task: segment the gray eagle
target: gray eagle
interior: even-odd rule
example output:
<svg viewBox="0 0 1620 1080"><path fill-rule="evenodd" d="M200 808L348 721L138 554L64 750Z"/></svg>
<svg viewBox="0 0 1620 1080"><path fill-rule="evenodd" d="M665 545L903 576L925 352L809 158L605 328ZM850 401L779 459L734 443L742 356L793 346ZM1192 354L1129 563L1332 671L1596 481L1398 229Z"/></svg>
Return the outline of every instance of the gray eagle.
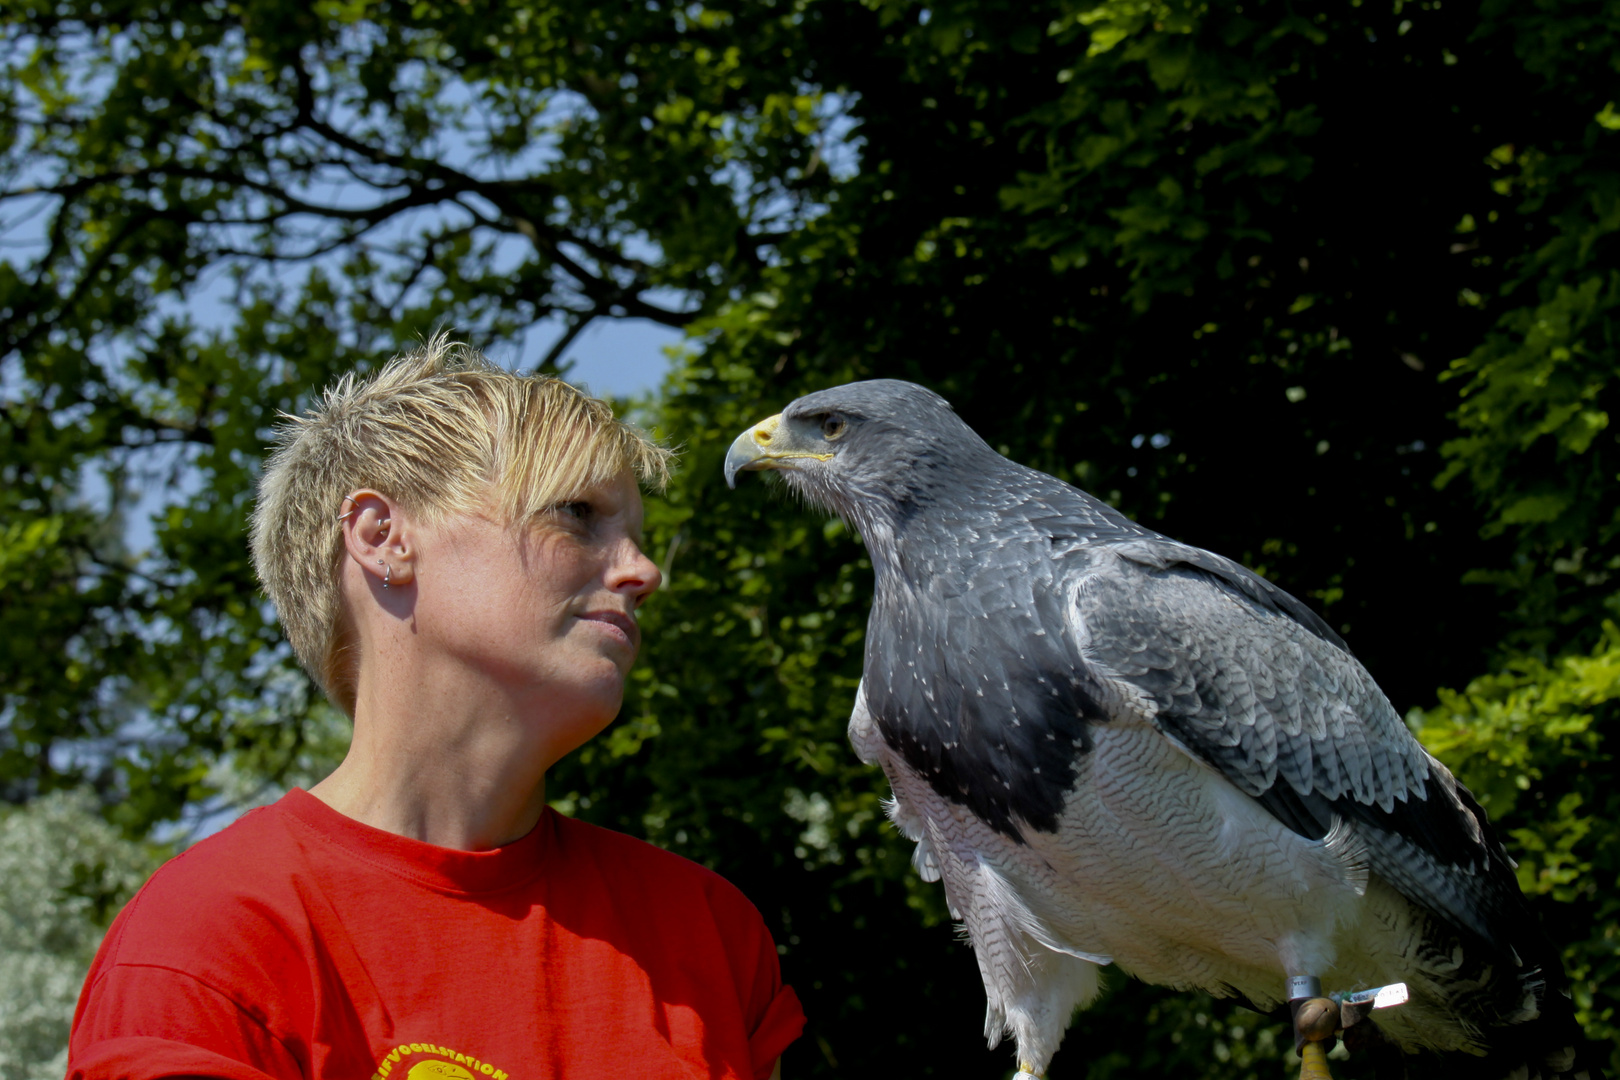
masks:
<svg viewBox="0 0 1620 1080"><path fill-rule="evenodd" d="M728 484L743 470L776 469L804 499L847 520L863 537L875 569L875 592L849 737L861 760L881 766L892 788L891 819L915 846L914 865L925 880L942 881L950 911L966 927L987 993L986 1035L992 1047L1012 1035L1021 1072L1042 1077L1075 1010L1098 995L1100 966L1112 963L1147 982L1241 999L1264 1012L1282 1007L1292 977L1315 977L1331 992L1406 983L1410 1003L1380 1014L1379 1029L1406 1052L1437 1051L1465 1065L1453 1076L1595 1077L1576 1057L1577 1030L1558 957L1536 928L1507 857L1475 799L1421 746L1341 638L1302 602L1231 560L1153 533L1082 491L996 454L938 395L911 383L875 379L808 394L738 436L724 462Z"/></svg>

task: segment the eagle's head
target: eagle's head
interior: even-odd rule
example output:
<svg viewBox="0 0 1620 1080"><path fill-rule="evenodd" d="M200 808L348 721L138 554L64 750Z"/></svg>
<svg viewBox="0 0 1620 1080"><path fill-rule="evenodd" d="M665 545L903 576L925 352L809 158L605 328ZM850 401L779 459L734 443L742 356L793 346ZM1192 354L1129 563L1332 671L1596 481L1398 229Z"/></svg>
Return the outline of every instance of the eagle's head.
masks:
<svg viewBox="0 0 1620 1080"><path fill-rule="evenodd" d="M810 503L844 518L866 532L869 526L933 500L935 494L949 487L959 489L963 471L998 467L1006 463L936 393L910 382L883 379L851 383L799 397L781 412L752 426L735 439L725 460L726 480L733 488L738 471L771 469L782 472L790 485Z"/></svg>

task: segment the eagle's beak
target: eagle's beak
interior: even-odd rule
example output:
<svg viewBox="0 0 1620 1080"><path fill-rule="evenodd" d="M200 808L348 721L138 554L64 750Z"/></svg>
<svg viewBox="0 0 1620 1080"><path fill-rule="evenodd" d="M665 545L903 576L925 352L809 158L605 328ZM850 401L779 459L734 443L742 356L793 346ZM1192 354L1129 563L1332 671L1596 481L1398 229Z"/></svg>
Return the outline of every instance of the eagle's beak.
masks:
<svg viewBox="0 0 1620 1080"><path fill-rule="evenodd" d="M794 459L830 460L833 453L820 452L800 442L794 427L777 414L759 422L738 436L732 444L726 456L724 468L728 486L734 488L736 474L742 471L753 470L794 468Z"/></svg>

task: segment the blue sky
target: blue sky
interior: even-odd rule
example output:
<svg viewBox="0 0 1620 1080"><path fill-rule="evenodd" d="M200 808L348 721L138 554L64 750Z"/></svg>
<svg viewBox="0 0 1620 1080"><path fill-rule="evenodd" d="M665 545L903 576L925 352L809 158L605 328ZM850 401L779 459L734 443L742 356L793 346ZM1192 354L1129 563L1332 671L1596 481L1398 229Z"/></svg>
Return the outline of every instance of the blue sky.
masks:
<svg viewBox="0 0 1620 1080"><path fill-rule="evenodd" d="M645 319L605 319L597 319L579 335L564 354L563 361L574 363L567 379L598 396L627 397L658 389L671 364L663 349L682 340L681 332ZM498 355L491 358L509 366L530 367L543 356L559 332L556 328L542 324L530 331L520 358Z"/></svg>

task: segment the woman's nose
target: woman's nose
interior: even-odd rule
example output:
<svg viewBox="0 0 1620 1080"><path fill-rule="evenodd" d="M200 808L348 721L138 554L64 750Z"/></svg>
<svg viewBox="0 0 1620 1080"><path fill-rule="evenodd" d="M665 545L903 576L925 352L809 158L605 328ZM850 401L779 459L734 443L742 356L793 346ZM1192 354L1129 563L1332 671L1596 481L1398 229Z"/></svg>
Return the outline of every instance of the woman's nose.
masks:
<svg viewBox="0 0 1620 1080"><path fill-rule="evenodd" d="M634 541L627 540L619 547L619 554L610 573L608 584L615 592L627 592L634 596L638 604L659 587L662 581L662 574L657 565L645 555Z"/></svg>

